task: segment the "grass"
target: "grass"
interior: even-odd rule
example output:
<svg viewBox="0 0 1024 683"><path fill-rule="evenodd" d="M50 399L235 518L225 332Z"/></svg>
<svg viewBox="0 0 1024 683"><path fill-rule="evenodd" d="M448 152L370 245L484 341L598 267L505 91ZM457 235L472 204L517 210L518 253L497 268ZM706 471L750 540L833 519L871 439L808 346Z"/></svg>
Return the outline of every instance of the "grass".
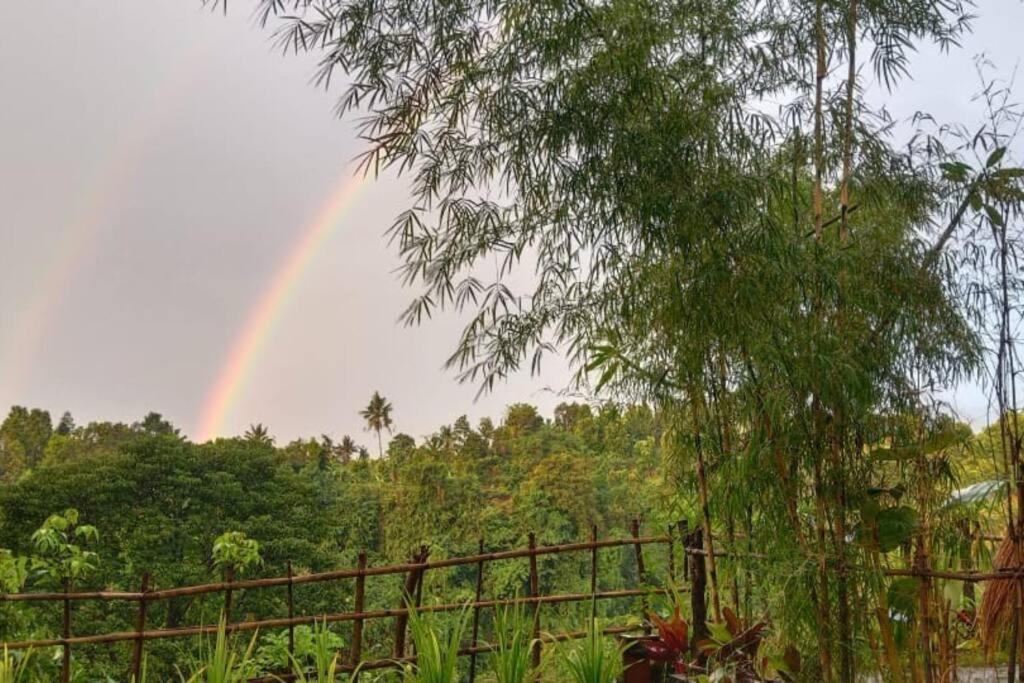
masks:
<svg viewBox="0 0 1024 683"><path fill-rule="evenodd" d="M561 646L561 663L567 678L575 683L615 683L624 670L622 648L613 641L602 634L596 620L591 620L585 636L581 640Z"/></svg>
<svg viewBox="0 0 1024 683"><path fill-rule="evenodd" d="M541 671L531 668L531 652L533 644L531 637L531 621L520 602L495 611L495 641L490 647L489 662L494 683L532 683L539 680Z"/></svg>
<svg viewBox="0 0 1024 683"><path fill-rule="evenodd" d="M257 673L253 661L253 652L256 642L255 634L244 651L238 651L226 633L226 623L222 616L217 632L215 641L212 647L205 641L201 647L199 657L193 660L190 667L192 673L187 677L179 671L179 677L185 683L241 683Z"/></svg>
<svg viewBox="0 0 1024 683"><path fill-rule="evenodd" d="M466 628L470 612L468 608L464 608L456 615L455 620L448 629L438 628L431 616L421 614L414 608L410 608L408 625L416 650L417 662L405 664L403 679L404 683L458 683L459 665L459 651L462 638Z"/></svg>
<svg viewBox="0 0 1024 683"><path fill-rule="evenodd" d="M4 646L3 657L0 661L0 683L20 683L29 681L27 670L32 654L31 650L19 657L10 654L6 646Z"/></svg>
<svg viewBox="0 0 1024 683"><path fill-rule="evenodd" d="M328 627L327 621L325 618L322 623L318 622L314 628L312 643L313 668L311 672L306 670L302 662L291 656L292 668L296 683L333 683L336 679L340 656L335 647L333 635Z"/></svg>

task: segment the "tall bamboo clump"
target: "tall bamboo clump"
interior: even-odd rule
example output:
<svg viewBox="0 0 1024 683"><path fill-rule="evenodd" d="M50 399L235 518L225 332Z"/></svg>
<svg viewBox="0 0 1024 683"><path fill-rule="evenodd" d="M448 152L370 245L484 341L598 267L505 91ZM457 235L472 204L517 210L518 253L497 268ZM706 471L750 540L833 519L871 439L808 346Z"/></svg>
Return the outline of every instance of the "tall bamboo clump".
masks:
<svg viewBox="0 0 1024 683"><path fill-rule="evenodd" d="M889 567L927 566L940 505L929 488L942 457L928 445L942 429L941 391L980 371L986 314L966 286L972 273L990 273L990 261L965 258L964 245L993 244L991 230L1022 181L1006 158L986 155L1008 144L994 123L965 138L918 118L909 144L897 144L885 112L868 101L866 79L894 89L906 75L911 52L923 42L953 45L968 27L970 9L960 2L885 0L628 0L579 2L306 0L289 3L263 2L268 22L288 4L279 38L294 50L321 51L321 81L342 68L350 77L339 111L359 114L367 145L366 169L408 169L415 198L392 226L407 282L421 289L403 318L414 325L444 306L468 313L469 321L448 365L485 389L556 348L569 349L581 383L598 394L653 401L665 419L669 473L680 483L677 501L703 530L713 614L731 604L752 617L769 614L778 639L799 644L809 679L851 683L862 670L883 668L891 680L930 680L937 643L935 585L913 583L912 600L884 576ZM528 285L508 279L525 258L536 277Z"/></svg>

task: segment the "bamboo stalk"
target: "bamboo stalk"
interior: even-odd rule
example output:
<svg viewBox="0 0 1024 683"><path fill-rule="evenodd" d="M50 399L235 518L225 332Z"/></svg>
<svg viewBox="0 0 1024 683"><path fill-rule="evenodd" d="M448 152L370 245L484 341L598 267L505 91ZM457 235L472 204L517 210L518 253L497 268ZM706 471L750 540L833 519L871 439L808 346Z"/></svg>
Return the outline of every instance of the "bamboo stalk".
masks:
<svg viewBox="0 0 1024 683"><path fill-rule="evenodd" d="M357 572L354 595L354 610L356 614L360 614L364 611L365 588L365 576L367 557L365 552L360 552L357 561ZM350 648L350 661L353 667L358 667L362 657L362 642L363 618L354 618L353 623L352 640ZM358 673L353 676L354 680L358 677Z"/></svg>
<svg viewBox="0 0 1024 683"><path fill-rule="evenodd" d="M539 546L534 549L517 549L417 563L416 562L368 568L362 575L375 576L402 574L414 569L434 569L477 564L481 560L487 562L587 550L635 545L639 543L646 545L668 542L669 537L664 535L637 538L626 538ZM0 594L0 602L41 601L121 600L134 601L142 599L143 594L136 592L101 591L67 593L59 592L10 593ZM145 598L149 603L180 597L222 592L228 587L224 581L152 591L146 594ZM340 579L355 578L361 574L358 569L351 568L296 576L291 580L294 585L334 581ZM290 582L287 576L235 581L231 584L234 590L286 586Z"/></svg>
<svg viewBox="0 0 1024 683"><path fill-rule="evenodd" d="M540 665L541 652L540 645L540 601L534 602L533 619L533 630L532 661L533 668L537 669ZM534 554L529 555L530 589L530 597L535 598L539 597L539 578L536 555ZM534 532L529 532L528 543L531 550L536 549L536 540Z"/></svg>
<svg viewBox="0 0 1024 683"><path fill-rule="evenodd" d="M144 639L141 635L145 630L147 607L147 602L144 597L140 600L136 620L136 633L140 635L136 638L133 650L133 654L131 668L131 683L139 683L141 679L141 671L143 659ZM150 574L147 572L143 574L140 591L145 596L149 586Z"/></svg>
<svg viewBox="0 0 1024 683"><path fill-rule="evenodd" d="M61 679L63 683L70 683L71 655L71 647L70 643L71 633L71 601L66 598L63 602L62 635L63 639L62 648L62 656ZM70 592L70 580L64 579L64 589L65 593Z"/></svg>
<svg viewBox="0 0 1024 683"><path fill-rule="evenodd" d="M472 615L471 644L471 649L473 649L470 660L469 683L475 683L476 674L477 654L476 649L478 641L479 629L480 607L474 604ZM484 565L484 561L480 561L477 565L477 569L475 593L475 603L479 603L482 596ZM479 554L483 554L484 548L484 541L482 537L479 541Z"/></svg>
<svg viewBox="0 0 1024 683"><path fill-rule="evenodd" d="M289 581L287 588L287 601L288 615L289 619L294 619L294 603L293 584L291 580L293 576L292 562L288 560L287 565L287 574ZM288 650L291 657L295 657L295 640L294 625L289 625L288 632Z"/></svg>

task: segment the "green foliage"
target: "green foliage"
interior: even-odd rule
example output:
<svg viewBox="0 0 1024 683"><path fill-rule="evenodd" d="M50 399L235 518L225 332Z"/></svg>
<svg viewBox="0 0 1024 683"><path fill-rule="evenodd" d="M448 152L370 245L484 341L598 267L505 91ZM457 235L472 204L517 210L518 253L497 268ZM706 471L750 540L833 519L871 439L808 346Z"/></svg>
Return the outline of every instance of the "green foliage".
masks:
<svg viewBox="0 0 1024 683"><path fill-rule="evenodd" d="M463 608L449 624L442 628L434 614L422 613L411 606L409 613L408 627L414 643L417 656L416 662L407 664L403 667L403 682L408 683L458 683L459 659L458 654L462 638L468 623L470 612L469 608Z"/></svg>
<svg viewBox="0 0 1024 683"><path fill-rule="evenodd" d="M602 634L598 624L596 620L589 622L585 637L577 641L559 645L560 664L567 678L575 683L614 683L623 671L623 648L615 643L612 639Z"/></svg>
<svg viewBox="0 0 1024 683"><path fill-rule="evenodd" d="M29 559L25 557L19 557L14 555L8 550L0 548L0 591L8 593L16 593L20 591L28 576L28 569Z"/></svg>
<svg viewBox="0 0 1024 683"><path fill-rule="evenodd" d="M242 683L258 673L253 657L257 636L254 634L246 648L240 651L226 631L226 623L222 617L217 630L214 642L210 644L206 638L202 639L198 655L192 657L186 673L179 672L179 677L183 683Z"/></svg>
<svg viewBox="0 0 1024 683"><path fill-rule="evenodd" d="M312 660L312 669L309 668L302 650L297 646L297 652L290 662L295 681L299 683L334 683L337 677L337 671L339 664L341 643L339 638L331 632L325 619L322 623L315 624L310 640L310 646L308 650L308 658Z"/></svg>
<svg viewBox="0 0 1024 683"><path fill-rule="evenodd" d="M522 603L518 602L499 609L495 612L494 630L494 639L490 646L489 667L494 683L532 683L540 679L541 674L539 670L532 668L531 654L534 643L531 635L532 623Z"/></svg>
<svg viewBox="0 0 1024 683"><path fill-rule="evenodd" d="M47 518L43 525L33 533L31 539L35 554L30 562L35 575L46 578L52 583L58 585L70 585L87 577L95 571L99 563L99 557L96 552L85 549L84 545L88 543L97 543L99 536L97 529L89 525L78 525L79 514L76 509L70 508L61 513L56 513Z"/></svg>
<svg viewBox="0 0 1024 683"><path fill-rule="evenodd" d="M238 576L251 567L261 564L260 546L257 540L247 538L244 532L230 531L222 534L214 541L212 549L212 560L214 568L221 571L230 570Z"/></svg>
<svg viewBox="0 0 1024 683"><path fill-rule="evenodd" d="M23 653L12 655L5 645L2 659L0 659L0 683L28 683L29 679L29 673L28 668L33 654L31 650Z"/></svg>

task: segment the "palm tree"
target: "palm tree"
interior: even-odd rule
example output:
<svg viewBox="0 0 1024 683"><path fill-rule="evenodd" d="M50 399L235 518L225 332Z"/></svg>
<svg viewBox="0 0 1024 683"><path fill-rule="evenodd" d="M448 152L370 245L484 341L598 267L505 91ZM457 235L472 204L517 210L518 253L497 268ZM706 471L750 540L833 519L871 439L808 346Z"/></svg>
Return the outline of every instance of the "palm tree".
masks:
<svg viewBox="0 0 1024 683"><path fill-rule="evenodd" d="M391 417L392 405L376 391L375 391L368 405L364 410L360 411L360 415L366 420L366 429L371 430L376 432L378 437L379 457L383 457L383 451L381 435L381 431L386 428L390 434L393 423Z"/></svg>
<svg viewBox="0 0 1024 683"><path fill-rule="evenodd" d="M251 424L244 436L245 440L253 444L271 446L274 442L274 438L269 435L268 428L261 423Z"/></svg>
<svg viewBox="0 0 1024 683"><path fill-rule="evenodd" d="M350 436L345 435L336 447L336 450L342 463L347 464L351 462L352 456L356 454L359 451L359 447Z"/></svg>

